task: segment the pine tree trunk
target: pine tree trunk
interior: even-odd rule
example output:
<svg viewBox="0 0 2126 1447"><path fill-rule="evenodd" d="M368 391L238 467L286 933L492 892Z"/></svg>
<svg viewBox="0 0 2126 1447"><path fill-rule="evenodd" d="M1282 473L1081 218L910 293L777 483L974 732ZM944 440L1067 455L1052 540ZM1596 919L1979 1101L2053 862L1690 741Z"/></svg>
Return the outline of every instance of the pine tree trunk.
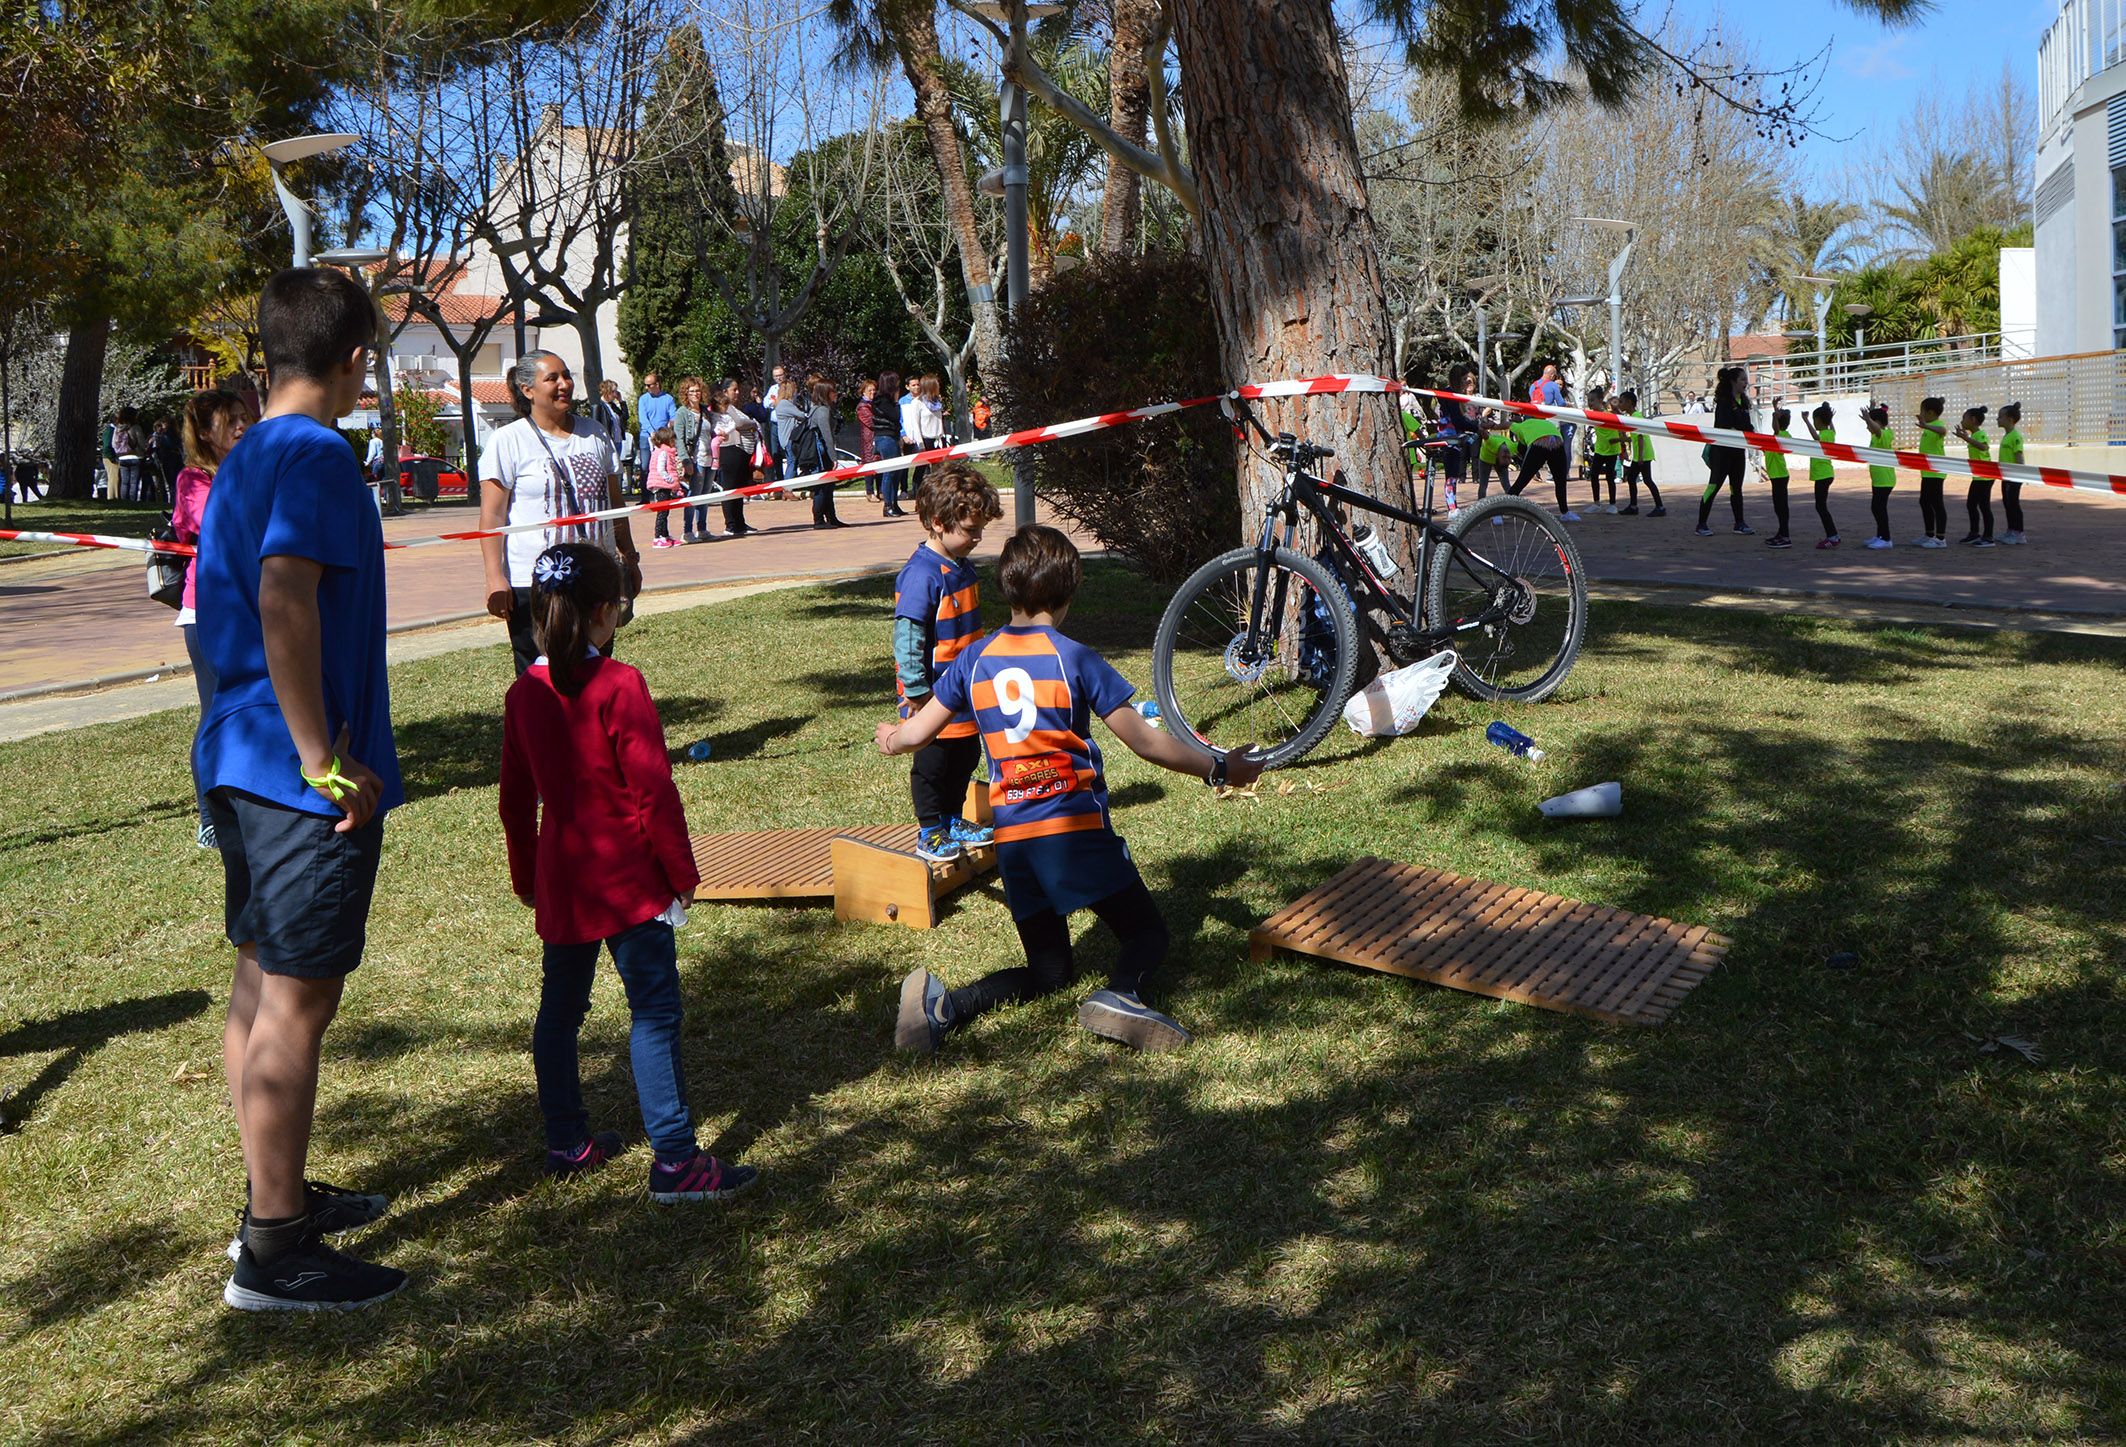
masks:
<svg viewBox="0 0 2126 1447"><path fill-rule="evenodd" d="M69 329L52 440L54 458L47 496L72 500L88 499L93 481L101 472L101 385L110 332L109 318L101 314L77 319Z"/></svg>
<svg viewBox="0 0 2126 1447"><path fill-rule="evenodd" d="M1333 373L1379 373L1391 363L1392 337L1376 235L1362 178L1344 65L1329 0L1171 0L1192 156L1203 199L1203 249L1227 382L1297 378ZM1268 400L1253 405L1270 431L1292 430L1336 451L1334 463L1353 487L1407 506L1411 495L1397 404L1391 397ZM1251 537L1272 481L1243 457L1241 471L1242 531Z"/></svg>
<svg viewBox="0 0 2126 1447"><path fill-rule="evenodd" d="M1002 343L988 257L979 232L972 188L951 110L951 97L944 78L934 6L927 3L885 6L884 19L915 97L915 103L940 180L948 216L957 239L963 283L969 292L979 368L986 373L1001 355ZM976 301L976 293L989 297Z"/></svg>
<svg viewBox="0 0 2126 1447"><path fill-rule="evenodd" d="M1113 35L1109 53L1110 79L1110 127L1124 139L1140 145L1145 142L1149 109L1148 65L1163 62L1163 57L1149 57L1145 51L1158 14L1158 0L1114 0L1112 19ZM1135 251L1142 206L1142 178L1135 171L1109 157L1102 206L1099 251L1104 254L1130 254Z"/></svg>

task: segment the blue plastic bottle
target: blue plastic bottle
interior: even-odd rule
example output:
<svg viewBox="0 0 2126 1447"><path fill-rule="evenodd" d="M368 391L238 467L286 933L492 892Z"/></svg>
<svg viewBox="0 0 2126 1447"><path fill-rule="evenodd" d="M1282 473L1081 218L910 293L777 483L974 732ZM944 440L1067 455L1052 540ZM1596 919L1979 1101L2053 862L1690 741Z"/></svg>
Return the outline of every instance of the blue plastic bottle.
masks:
<svg viewBox="0 0 2126 1447"><path fill-rule="evenodd" d="M689 745L686 752L689 759L695 762L707 761L712 755L712 746L709 739L700 739Z"/></svg>
<svg viewBox="0 0 2126 1447"><path fill-rule="evenodd" d="M1487 741L1516 755L1540 762L1545 756L1544 751L1534 745L1532 740L1502 721L1495 721L1489 725L1486 735Z"/></svg>
<svg viewBox="0 0 2126 1447"><path fill-rule="evenodd" d="M1136 711L1148 722L1152 723L1156 727L1162 727L1160 710L1156 701L1147 699L1137 702L1134 706Z"/></svg>

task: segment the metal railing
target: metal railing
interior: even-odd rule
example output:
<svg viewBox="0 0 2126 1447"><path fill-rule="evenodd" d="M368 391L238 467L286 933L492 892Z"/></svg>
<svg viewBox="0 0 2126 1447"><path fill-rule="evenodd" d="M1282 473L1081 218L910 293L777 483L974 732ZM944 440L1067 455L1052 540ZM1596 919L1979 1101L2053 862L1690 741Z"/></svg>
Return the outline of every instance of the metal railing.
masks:
<svg viewBox="0 0 2126 1447"><path fill-rule="evenodd" d="M1800 352L1749 359L1742 363L1748 373L1751 396L1763 403L1779 397L1842 395L1867 392L1878 378L1910 374L1934 367L1955 367L2000 361L2002 353L2002 333L1990 332L1943 338L1881 343L1863 347Z"/></svg>
<svg viewBox="0 0 2126 1447"><path fill-rule="evenodd" d="M1946 402L1945 416L1953 423L1965 407L1983 405L1995 412L2008 401L2022 404L2021 432L2031 444L2062 446L2126 445L2126 352L2110 351L2038 358L2007 360L1972 366L1935 368L1875 380L1872 395L1890 406L1893 423L1903 435L1923 396L1941 396Z"/></svg>

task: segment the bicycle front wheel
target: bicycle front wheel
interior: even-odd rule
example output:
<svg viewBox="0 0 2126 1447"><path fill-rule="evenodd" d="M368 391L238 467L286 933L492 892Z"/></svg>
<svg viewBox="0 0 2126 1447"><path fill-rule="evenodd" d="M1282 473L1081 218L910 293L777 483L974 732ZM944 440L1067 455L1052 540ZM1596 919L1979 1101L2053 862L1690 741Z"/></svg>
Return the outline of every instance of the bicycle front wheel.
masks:
<svg viewBox="0 0 2126 1447"><path fill-rule="evenodd" d="M1270 768L1290 762L1312 749L1331 727L1351 689L1359 642L1349 597L1322 563L1279 547L1266 554L1242 547L1203 565L1181 586L1161 619L1154 646L1152 682L1172 735L1211 756L1213 738L1227 748L1253 743Z"/></svg>
<svg viewBox="0 0 2126 1447"><path fill-rule="evenodd" d="M1569 674L1585 636L1588 592L1578 549L1563 524L1538 505L1516 495L1495 495L1463 508L1447 528L1457 545L1434 547L1426 579L1429 626L1435 630L1482 618L1481 625L1457 633L1452 641L1460 660L1451 679L1457 688L1476 699L1533 702L1551 695Z"/></svg>

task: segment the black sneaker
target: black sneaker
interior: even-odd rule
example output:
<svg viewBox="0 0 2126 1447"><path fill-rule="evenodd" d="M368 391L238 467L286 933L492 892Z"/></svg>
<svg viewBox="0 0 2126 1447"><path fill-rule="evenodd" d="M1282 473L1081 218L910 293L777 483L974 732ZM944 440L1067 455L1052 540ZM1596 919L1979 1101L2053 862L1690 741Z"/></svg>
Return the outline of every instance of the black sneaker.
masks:
<svg viewBox="0 0 2126 1447"><path fill-rule="evenodd" d="M1663 517L1667 515L1667 509L1663 506L1657 505L1648 512L1647 516L1652 517Z"/></svg>
<svg viewBox="0 0 2126 1447"><path fill-rule="evenodd" d="M1793 545L1789 536L1781 534L1768 539L1766 544L1767 548L1782 549L1789 548Z"/></svg>
<svg viewBox="0 0 2126 1447"><path fill-rule="evenodd" d="M406 1285L407 1274L397 1269L365 1262L327 1246L314 1229L298 1246L269 1265L259 1262L247 1246L242 1250L222 1294L225 1304L237 1310L311 1312L356 1310L392 1296Z"/></svg>
<svg viewBox="0 0 2126 1447"><path fill-rule="evenodd" d="M305 1180L305 1206L319 1234L334 1234L370 1224L382 1217L388 1209L390 1199L383 1194L354 1192L325 1182ZM224 1253L232 1263L238 1261L248 1215L248 1207L237 1211L237 1232Z"/></svg>
<svg viewBox="0 0 2126 1447"><path fill-rule="evenodd" d="M622 1139L617 1132L595 1132L573 1150L549 1149L546 1153L544 1169L546 1175L556 1177L576 1175L596 1168L621 1151Z"/></svg>

